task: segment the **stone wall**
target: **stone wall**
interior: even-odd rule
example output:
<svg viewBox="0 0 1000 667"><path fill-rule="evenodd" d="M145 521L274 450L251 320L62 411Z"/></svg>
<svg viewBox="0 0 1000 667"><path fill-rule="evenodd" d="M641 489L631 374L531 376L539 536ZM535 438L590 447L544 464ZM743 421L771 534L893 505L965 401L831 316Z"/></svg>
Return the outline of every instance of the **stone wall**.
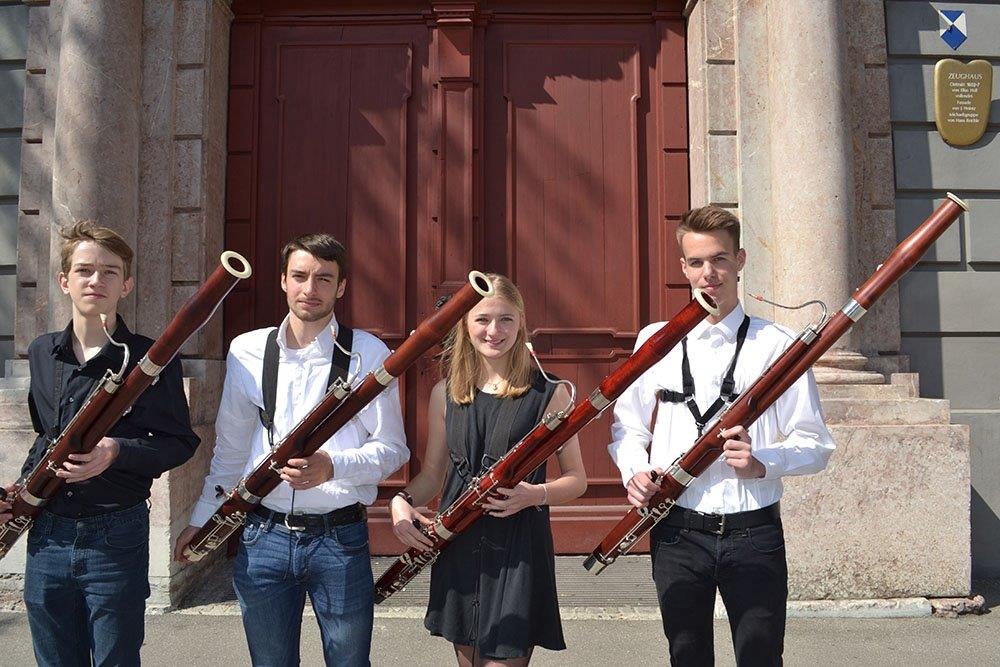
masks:
<svg viewBox="0 0 1000 667"><path fill-rule="evenodd" d="M63 327L69 318L68 302L56 288L58 225L92 217L122 233L136 248L136 290L120 309L133 328L154 338L217 263L223 244L224 174L230 8L225 0L182 0L119 3L115 0L56 0L28 5L27 69L17 231L17 312L14 341L20 356L39 333ZM155 481L151 501L151 604L174 604L204 565L181 569L170 561L171 544L186 522L208 466L214 437L212 426L224 369L221 317L216 317L182 349L193 421L203 443L193 460ZM23 459L31 426L22 422L0 425L0 474L11 479ZM11 413L23 408L25 362L17 362L0 390L0 408ZM16 578L24 562L13 553L0 563L0 571Z"/></svg>
<svg viewBox="0 0 1000 667"><path fill-rule="evenodd" d="M5 362L13 356L13 329L16 286L15 268L16 260L17 203L19 178L22 113L26 73L25 62L27 47L28 8L17 1L0 1L0 377L4 372Z"/></svg>

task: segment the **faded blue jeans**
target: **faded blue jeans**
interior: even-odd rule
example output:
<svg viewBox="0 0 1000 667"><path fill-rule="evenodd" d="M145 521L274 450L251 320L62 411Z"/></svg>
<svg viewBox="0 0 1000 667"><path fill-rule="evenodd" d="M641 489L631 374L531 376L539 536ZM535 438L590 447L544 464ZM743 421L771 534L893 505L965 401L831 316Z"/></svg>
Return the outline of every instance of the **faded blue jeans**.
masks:
<svg viewBox="0 0 1000 667"><path fill-rule="evenodd" d="M143 503L128 509L94 517L75 519L60 517L45 511L39 514L28 535L24 596L36 659L41 666L140 665L140 648L143 642L145 601L150 592L148 581L149 511Z"/></svg>
<svg viewBox="0 0 1000 667"><path fill-rule="evenodd" d="M369 666L374 604L374 587L369 550L367 525L365 521L313 530L291 531L284 526L251 514L247 520L234 566L234 586L241 606L244 627L253 665L260 667L275 667L299 664L301 625L305 599L308 593L320 628L326 665Z"/></svg>

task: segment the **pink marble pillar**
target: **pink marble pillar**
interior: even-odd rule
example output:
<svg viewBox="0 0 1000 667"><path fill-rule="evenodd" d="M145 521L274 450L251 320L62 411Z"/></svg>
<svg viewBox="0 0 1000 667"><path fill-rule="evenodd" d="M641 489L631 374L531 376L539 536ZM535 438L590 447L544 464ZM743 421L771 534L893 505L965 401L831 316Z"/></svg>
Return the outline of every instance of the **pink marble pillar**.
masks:
<svg viewBox="0 0 1000 667"><path fill-rule="evenodd" d="M66 0L63 4L54 131L54 148L52 174L52 200L53 222L56 227L91 218L119 232L135 248L138 211L140 124L140 72L142 32L142 2L113 0ZM62 328L69 319L68 303L52 280L48 329ZM57 228L51 233L49 269L53 277L59 270L59 237ZM119 310L130 322L134 320L134 300L128 300Z"/></svg>
<svg viewBox="0 0 1000 667"><path fill-rule="evenodd" d="M851 270L854 249L851 232L855 206L851 118L847 104L851 90L844 71L846 22L841 3L836 0L793 0L768 3L769 99L770 104L772 192L771 206L774 300L791 305L811 299L822 299L833 311L842 307L852 295ZM844 373L862 369L867 361L849 332L821 360L818 366ZM816 311L782 312L781 319L796 326L805 325Z"/></svg>

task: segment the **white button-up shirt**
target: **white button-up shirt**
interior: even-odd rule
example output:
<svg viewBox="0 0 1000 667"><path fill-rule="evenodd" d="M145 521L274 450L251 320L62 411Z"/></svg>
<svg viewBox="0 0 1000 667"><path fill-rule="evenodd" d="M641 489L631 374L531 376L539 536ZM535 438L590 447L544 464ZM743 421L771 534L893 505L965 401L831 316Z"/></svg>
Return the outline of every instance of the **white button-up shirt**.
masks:
<svg viewBox="0 0 1000 667"><path fill-rule="evenodd" d="M836 446L824 423L814 377L811 370L796 381L758 420L748 427L753 456L765 466L765 478L741 479L721 458L708 467L679 498L678 505L703 512L725 514L758 509L780 501L783 489L781 476L811 474L823 469ZM699 437L694 419L686 404L659 402L655 425L649 431L659 388L682 392L682 349L679 344L622 393L615 406L610 453L621 472L625 485L638 472L667 467L692 447ZM719 398L722 381L735 351L737 331L744 318L744 309L739 305L715 326L704 320L688 335L688 354L698 407L702 414ZM787 328L753 317L735 369L734 380L738 394L747 389L794 340L796 335ZM645 327L638 335L636 349L663 325L662 321Z"/></svg>
<svg viewBox="0 0 1000 667"><path fill-rule="evenodd" d="M272 510L285 513L324 513L359 502L369 506L376 498L378 483L400 468L409 458L401 413L398 384L396 380L320 448L330 454L334 471L333 479L308 490L294 492L294 501L291 487L285 481L264 498L262 504ZM227 372L216 423L216 443L210 470L190 521L191 525L202 526L222 503L216 492L217 485L228 491L270 454L268 435L260 419L259 409L263 406L262 383L264 347L271 327L242 334L233 340L227 358ZM334 347L336 320L305 348L291 349L286 343L287 317L278 328L279 359L273 436L276 446L326 394ZM361 355L360 379L378 367L390 353L385 344L367 332L354 329L352 351ZM358 373L357 365L352 358L350 374Z"/></svg>

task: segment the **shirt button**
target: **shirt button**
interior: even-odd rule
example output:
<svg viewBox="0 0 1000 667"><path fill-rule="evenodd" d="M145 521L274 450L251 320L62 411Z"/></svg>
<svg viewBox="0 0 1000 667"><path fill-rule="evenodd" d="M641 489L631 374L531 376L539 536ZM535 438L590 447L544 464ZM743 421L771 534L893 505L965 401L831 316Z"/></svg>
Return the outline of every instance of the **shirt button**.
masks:
<svg viewBox="0 0 1000 667"><path fill-rule="evenodd" d="M69 397L69 399L68 399L70 403L74 402L74 397Z"/></svg>
<svg viewBox="0 0 1000 667"><path fill-rule="evenodd" d="M68 491L66 495L68 496L66 497L71 497L75 494L74 493L73 491Z"/></svg>

